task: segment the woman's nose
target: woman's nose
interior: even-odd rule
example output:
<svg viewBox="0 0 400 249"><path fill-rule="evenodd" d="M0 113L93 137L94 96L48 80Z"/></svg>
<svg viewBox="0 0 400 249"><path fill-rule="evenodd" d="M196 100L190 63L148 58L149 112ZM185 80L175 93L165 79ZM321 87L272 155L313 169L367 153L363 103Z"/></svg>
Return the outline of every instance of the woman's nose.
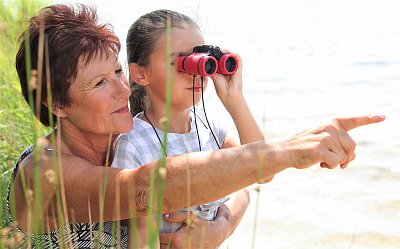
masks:
<svg viewBox="0 0 400 249"><path fill-rule="evenodd" d="M128 81L127 80L125 76L121 76L116 78L116 98L129 98L129 97L131 94L130 86Z"/></svg>

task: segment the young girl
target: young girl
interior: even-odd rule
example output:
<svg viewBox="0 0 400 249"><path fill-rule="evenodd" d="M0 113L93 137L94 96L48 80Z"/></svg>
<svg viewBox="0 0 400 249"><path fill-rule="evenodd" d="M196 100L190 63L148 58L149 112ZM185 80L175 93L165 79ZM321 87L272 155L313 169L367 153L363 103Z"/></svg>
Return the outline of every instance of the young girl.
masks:
<svg viewBox="0 0 400 249"><path fill-rule="evenodd" d="M142 16L129 28L127 39L127 48L130 78L133 82L132 89L132 95L130 99L132 113L134 117L134 128L129 132L119 137L112 166L127 165L138 167L163 156L171 156L191 152L226 148L264 139L263 135L249 109L242 92L242 66L240 56L231 54L237 58L238 70L232 75L215 74L212 78L219 98L233 119L239 135L240 141L234 136L228 136L226 128L213 121L209 122L204 109L195 105L200 102L208 82L208 78L183 72L178 72L176 63L179 56L187 56L191 54L195 46L204 45L204 40L200 30L196 23L185 15L169 10L157 10ZM164 151L162 146L163 130L161 121L166 115L166 94L167 70L169 70L173 87L166 150ZM201 218L207 220L214 220L218 207L228 200L228 197L209 203L190 208ZM160 232L173 232L180 228L181 223L174 223L163 221L160 228ZM167 38L166 34L167 18L171 23L171 38L169 51L167 51ZM246 190L238 191L235 195L247 195ZM169 53L170 61L166 60ZM203 186L208 189L213 186Z"/></svg>

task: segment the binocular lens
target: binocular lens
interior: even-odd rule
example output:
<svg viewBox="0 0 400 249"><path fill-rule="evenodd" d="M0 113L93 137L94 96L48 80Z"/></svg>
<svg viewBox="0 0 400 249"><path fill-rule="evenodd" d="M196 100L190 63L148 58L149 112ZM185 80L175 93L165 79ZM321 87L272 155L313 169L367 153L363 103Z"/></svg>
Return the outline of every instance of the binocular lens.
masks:
<svg viewBox="0 0 400 249"><path fill-rule="evenodd" d="M218 68L218 61L213 57L203 53L194 53L194 54L187 56L179 56L178 59L178 65L177 70L180 72L184 72L196 75L207 76L205 77L210 77L214 76L217 72Z"/></svg>
<svg viewBox="0 0 400 249"><path fill-rule="evenodd" d="M229 54L224 54L219 60L218 72L222 74L229 75L231 75L235 73L238 67L238 62L235 56L233 56Z"/></svg>
<svg viewBox="0 0 400 249"><path fill-rule="evenodd" d="M226 61L225 67L226 71L231 72L233 72L236 68L236 62L234 58L233 57L229 57Z"/></svg>
<svg viewBox="0 0 400 249"><path fill-rule="evenodd" d="M210 60L207 60L204 66L205 72L210 75L214 73L216 70L216 64L214 60L208 59Z"/></svg>
<svg viewBox="0 0 400 249"><path fill-rule="evenodd" d="M206 45L199 47L198 46L193 49L194 53L188 56L179 56L178 59L177 70L180 72L185 72L191 74L211 77L218 73L226 75L231 75L235 73L238 67L238 60L235 55L229 53L223 54L218 47L207 46Z"/></svg>

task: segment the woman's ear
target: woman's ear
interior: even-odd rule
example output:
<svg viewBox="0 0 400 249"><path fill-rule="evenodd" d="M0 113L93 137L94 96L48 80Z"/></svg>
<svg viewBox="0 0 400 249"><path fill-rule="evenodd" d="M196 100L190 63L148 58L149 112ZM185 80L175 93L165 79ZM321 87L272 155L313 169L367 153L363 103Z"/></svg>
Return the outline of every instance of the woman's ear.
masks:
<svg viewBox="0 0 400 249"><path fill-rule="evenodd" d="M145 69L141 66L136 63L130 63L129 66L129 76L131 80L138 84L142 86L145 86L149 84L148 80L147 79Z"/></svg>
<svg viewBox="0 0 400 249"><path fill-rule="evenodd" d="M67 117L66 113L65 113L63 108L61 107L55 106L51 108L48 107L48 105L47 101L42 101L42 104L46 106L50 112L51 112L58 117L63 118Z"/></svg>

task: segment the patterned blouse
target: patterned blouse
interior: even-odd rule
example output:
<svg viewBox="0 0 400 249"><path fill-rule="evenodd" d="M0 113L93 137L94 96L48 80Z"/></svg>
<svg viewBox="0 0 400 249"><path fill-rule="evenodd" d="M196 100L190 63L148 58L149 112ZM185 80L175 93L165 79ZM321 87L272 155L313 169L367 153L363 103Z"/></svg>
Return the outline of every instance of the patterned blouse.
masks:
<svg viewBox="0 0 400 249"><path fill-rule="evenodd" d="M27 232L23 231L17 227L13 234L18 234L22 235L16 248L54 248L52 249L64 248L128 248L128 230L126 226L121 225L118 233L116 222L104 222L100 232L100 223L70 223L61 228L51 231L46 234L28 234ZM14 180L18 171L19 163L27 157L33 150L33 146L30 146L22 153L19 160L15 165L12 179ZM11 224L13 222L10 209L10 190L12 181L8 187L7 198L7 209L10 222ZM120 241L116 240L120 237Z"/></svg>

